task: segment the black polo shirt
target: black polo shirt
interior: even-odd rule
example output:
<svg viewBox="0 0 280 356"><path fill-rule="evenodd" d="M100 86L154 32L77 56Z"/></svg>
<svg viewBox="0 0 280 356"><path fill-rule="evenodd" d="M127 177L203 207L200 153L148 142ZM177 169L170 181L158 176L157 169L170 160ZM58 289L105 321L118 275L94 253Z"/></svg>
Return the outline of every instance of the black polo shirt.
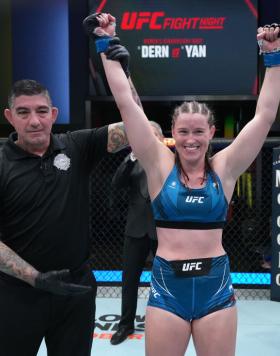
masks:
<svg viewBox="0 0 280 356"><path fill-rule="evenodd" d="M50 146L47 152L41 157L28 153L15 144L16 134L11 135L0 151L0 226L2 234L2 241L20 256L38 270L43 272L56 269L68 268L75 269L89 257L89 177L92 170L100 160L107 152L108 126L100 128L89 130L83 130L56 135L52 134Z"/></svg>

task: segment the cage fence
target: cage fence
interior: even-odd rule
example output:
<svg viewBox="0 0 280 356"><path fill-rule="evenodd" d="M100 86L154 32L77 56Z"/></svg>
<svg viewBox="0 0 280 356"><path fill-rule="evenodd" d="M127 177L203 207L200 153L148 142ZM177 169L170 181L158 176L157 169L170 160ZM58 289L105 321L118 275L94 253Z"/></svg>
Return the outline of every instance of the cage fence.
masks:
<svg viewBox="0 0 280 356"><path fill-rule="evenodd" d="M223 235L223 245L229 256L234 287L237 291L236 295L240 299L269 299L270 289L271 208L272 180L272 159L273 147L279 146L280 140L268 138L258 156L249 168L238 180L229 208L228 220ZM91 241L91 254L94 260L93 267L98 283L98 296L103 297L119 297L122 273L122 253L127 210L128 194L128 189L115 190L111 185L111 180L116 169L129 152L127 149L110 155L102 160L91 175L90 184L90 218L89 225ZM141 277L140 286L138 294L140 298L147 297L152 261L149 257ZM215 139L213 143L213 151L225 147L229 142L223 139ZM7 140L0 139L0 146Z"/></svg>
<svg viewBox="0 0 280 356"><path fill-rule="evenodd" d="M229 256L234 287L238 289L237 298L252 299L268 298L270 285L270 231L271 209L272 177L272 149L280 143L276 140L272 140L268 138L257 158L243 175L238 179L230 205L226 227L223 236L223 245ZM90 184L90 228L92 252L94 259L94 268L99 287L98 292L99 296L109 297L120 296L115 287L121 285L122 255L124 232L127 211L128 189L115 190L111 185L111 180L116 169L129 151L125 150L103 159L92 174ZM150 278L151 261L148 257L147 262L141 277L139 292L139 297L145 297ZM213 151L226 146L230 141L222 139L213 140Z"/></svg>

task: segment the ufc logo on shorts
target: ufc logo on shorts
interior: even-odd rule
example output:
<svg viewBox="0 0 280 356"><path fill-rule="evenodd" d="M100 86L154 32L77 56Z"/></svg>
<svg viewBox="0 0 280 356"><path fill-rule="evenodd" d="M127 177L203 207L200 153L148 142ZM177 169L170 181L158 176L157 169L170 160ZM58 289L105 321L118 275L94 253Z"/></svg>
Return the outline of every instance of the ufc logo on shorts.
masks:
<svg viewBox="0 0 280 356"><path fill-rule="evenodd" d="M153 286L151 283L151 291L153 295L154 298L157 298L159 295L160 297L160 295Z"/></svg>
<svg viewBox="0 0 280 356"><path fill-rule="evenodd" d="M186 200L184 201L187 203L194 203L203 204L204 202L204 197L194 196L187 196Z"/></svg>
<svg viewBox="0 0 280 356"><path fill-rule="evenodd" d="M202 262L191 262L187 263L184 263L182 267L182 271L188 271L197 270L201 270L202 268L201 269Z"/></svg>

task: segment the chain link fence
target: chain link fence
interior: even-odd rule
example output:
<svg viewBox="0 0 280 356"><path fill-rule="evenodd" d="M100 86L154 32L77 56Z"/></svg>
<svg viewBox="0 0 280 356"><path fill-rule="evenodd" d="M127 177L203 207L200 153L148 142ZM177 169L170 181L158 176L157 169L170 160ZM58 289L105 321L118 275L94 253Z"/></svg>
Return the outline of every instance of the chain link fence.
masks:
<svg viewBox="0 0 280 356"><path fill-rule="evenodd" d="M225 249L229 255L234 286L239 289L239 297L247 299L258 299L263 298L267 299L270 286L270 228L271 206L272 174L272 149L280 143L275 139L268 139L258 157L244 174L238 180L229 209L228 222L224 231L223 242ZM115 287L121 285L122 255L124 228L126 219L128 195L127 189L115 190L111 188L111 180L114 173L120 163L128 153L127 149L102 160L92 175L90 187L91 192L90 215L90 230L92 241L92 254L94 258L94 268L99 279L99 296L113 297L120 295ZM148 286L152 260L148 259L140 286ZM216 139L213 143L213 151L224 147L231 141L223 139ZM147 292L144 288L139 288L139 297L145 297Z"/></svg>
<svg viewBox="0 0 280 356"><path fill-rule="evenodd" d="M239 299L267 299L269 295L270 279L269 261L270 257L270 239L272 179L272 148L280 145L280 140L268 138L257 158L246 172L238 180L229 209L228 222L224 231L223 242L230 259L234 286L239 289L237 295ZM115 287L121 285L122 255L124 229L126 220L128 195L128 191L124 189L118 191L111 188L111 179L118 166L129 151L125 150L109 156L102 160L92 174L90 182L90 220L89 224L92 249L91 253L94 260L93 267L99 280L98 296L120 297L120 288ZM146 297L149 279L152 260L148 258L140 285L139 292L139 297ZM216 139L213 143L213 151L225 147L230 141L222 139ZM6 140L0 139L0 145Z"/></svg>

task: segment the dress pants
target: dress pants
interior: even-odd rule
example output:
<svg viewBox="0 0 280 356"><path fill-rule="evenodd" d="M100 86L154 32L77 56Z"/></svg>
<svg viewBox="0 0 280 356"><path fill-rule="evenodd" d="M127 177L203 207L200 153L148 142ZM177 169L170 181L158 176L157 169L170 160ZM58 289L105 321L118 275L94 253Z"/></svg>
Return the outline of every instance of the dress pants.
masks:
<svg viewBox="0 0 280 356"><path fill-rule="evenodd" d="M95 314L96 282L90 275L87 285L92 285L92 291L82 295L70 297L56 295L36 289L20 281L17 283L12 283L4 279L0 279L0 356L36 356L41 343L44 337L48 352L48 356L90 356L93 337ZM87 282L84 278L83 282Z"/></svg>
<svg viewBox="0 0 280 356"><path fill-rule="evenodd" d="M140 238L125 236L124 242L123 257L122 293L121 319L119 323L119 327L124 327L128 329L134 329L134 322L137 306L138 292L138 288L141 274L145 265L145 262L151 250L154 256L157 248L157 240L150 239L148 235L146 235Z"/></svg>

